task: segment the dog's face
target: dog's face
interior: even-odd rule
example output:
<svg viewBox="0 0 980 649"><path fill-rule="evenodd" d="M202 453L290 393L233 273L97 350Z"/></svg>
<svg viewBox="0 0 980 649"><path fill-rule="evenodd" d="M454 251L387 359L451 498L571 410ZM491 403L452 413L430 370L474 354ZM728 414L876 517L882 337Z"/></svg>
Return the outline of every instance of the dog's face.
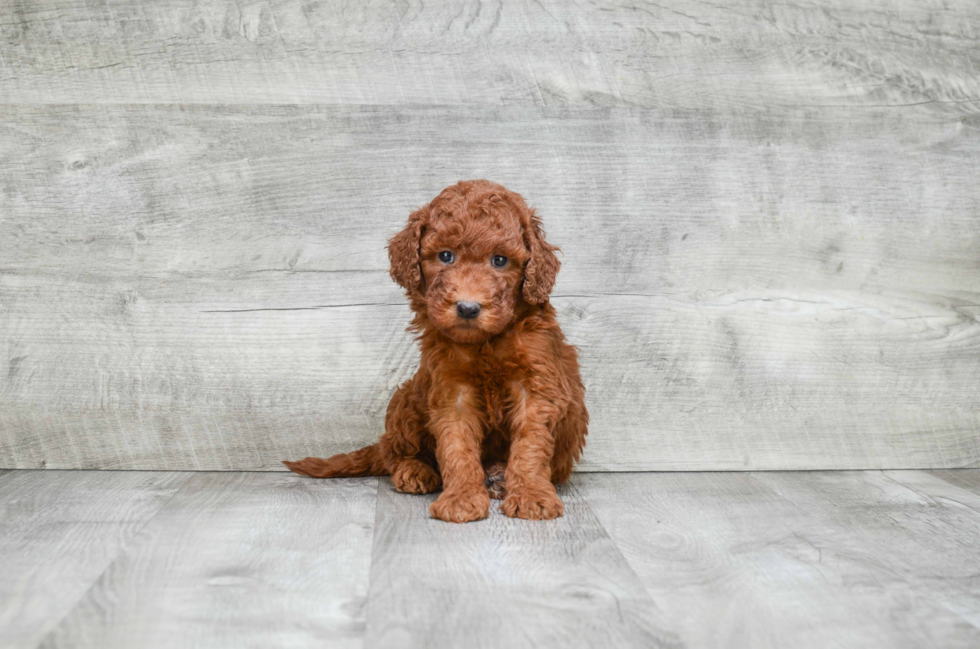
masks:
<svg viewBox="0 0 980 649"><path fill-rule="evenodd" d="M445 190L428 205L412 213L406 228L390 240L391 276L409 293L414 309L424 309L430 321L451 340L460 343L478 343L502 332L513 322L522 300L532 304L540 304L547 300L560 265L554 254L555 248L545 242L538 219L520 196L488 181L463 181Z"/></svg>

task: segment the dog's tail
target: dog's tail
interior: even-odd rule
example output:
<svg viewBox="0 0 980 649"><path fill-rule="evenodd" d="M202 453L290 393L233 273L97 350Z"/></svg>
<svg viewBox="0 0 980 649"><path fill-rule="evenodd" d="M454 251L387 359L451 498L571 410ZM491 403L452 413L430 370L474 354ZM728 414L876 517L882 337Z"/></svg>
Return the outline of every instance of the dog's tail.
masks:
<svg viewBox="0 0 980 649"><path fill-rule="evenodd" d="M294 472L316 478L379 476L389 475L382 461L379 445L374 444L348 454L338 454L326 459L310 457L295 462L283 461L284 465Z"/></svg>

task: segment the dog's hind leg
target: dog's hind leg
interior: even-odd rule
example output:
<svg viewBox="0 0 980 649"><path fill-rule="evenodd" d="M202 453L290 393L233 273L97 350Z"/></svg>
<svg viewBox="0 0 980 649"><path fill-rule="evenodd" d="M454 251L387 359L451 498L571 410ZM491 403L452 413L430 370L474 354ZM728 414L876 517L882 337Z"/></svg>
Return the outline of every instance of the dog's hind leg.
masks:
<svg viewBox="0 0 980 649"><path fill-rule="evenodd" d="M442 485L441 477L431 466L419 460L412 458L402 458L391 475L392 483L399 492L414 494L428 494L439 490Z"/></svg>
<svg viewBox="0 0 980 649"><path fill-rule="evenodd" d="M501 500L506 496L505 481L506 462L496 462L484 467L485 473L485 484L491 499L497 500Z"/></svg>
<svg viewBox="0 0 980 649"><path fill-rule="evenodd" d="M419 396L414 389L414 379L400 386L393 396L387 409L385 423L386 432L381 441L386 465L390 472L392 483L397 490L404 493L419 494L428 494L439 490L442 486L442 480L438 471L433 467L434 455L426 443L427 432L424 419L418 404ZM433 462L429 463L423 461L427 455L432 455Z"/></svg>

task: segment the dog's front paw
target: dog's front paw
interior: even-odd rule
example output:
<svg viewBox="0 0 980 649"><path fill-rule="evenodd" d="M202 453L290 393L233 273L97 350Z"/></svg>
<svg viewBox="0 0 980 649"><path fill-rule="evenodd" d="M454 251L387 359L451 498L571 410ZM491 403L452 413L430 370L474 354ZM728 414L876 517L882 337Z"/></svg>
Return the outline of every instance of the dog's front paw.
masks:
<svg viewBox="0 0 980 649"><path fill-rule="evenodd" d="M544 520L557 518L563 515L563 503L557 494L553 485L549 483L547 487L536 488L532 487L526 487L521 489L509 490L500 507L500 511L509 517L533 520Z"/></svg>
<svg viewBox="0 0 980 649"><path fill-rule="evenodd" d="M464 523L483 519L488 516L490 499L485 489L481 487L475 490L463 491L444 491L430 507L430 515L434 518L453 523Z"/></svg>
<svg viewBox="0 0 980 649"><path fill-rule="evenodd" d="M441 485L441 478L430 466L418 460L408 459L400 462L392 474L391 479L394 486L399 492L414 494L427 494L437 491Z"/></svg>

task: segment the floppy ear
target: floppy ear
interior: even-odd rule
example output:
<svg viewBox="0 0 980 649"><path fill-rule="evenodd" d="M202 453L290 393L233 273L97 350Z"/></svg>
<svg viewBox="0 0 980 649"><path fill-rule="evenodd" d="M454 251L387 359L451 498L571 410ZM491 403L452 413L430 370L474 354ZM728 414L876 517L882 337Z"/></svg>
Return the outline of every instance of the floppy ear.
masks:
<svg viewBox="0 0 980 649"><path fill-rule="evenodd" d="M429 207L425 206L413 212L409 217L406 227L388 241L388 254L390 262L390 274L393 280L401 286L410 294L422 293L424 280L421 269L420 248L421 238L429 217Z"/></svg>
<svg viewBox="0 0 980 649"><path fill-rule="evenodd" d="M540 304L546 302L555 282L557 274L561 265L555 254L558 248L549 244L545 239L540 221L532 209L528 208L528 216L523 235L525 244L531 256L525 266L524 273L523 295L526 301L533 304Z"/></svg>

